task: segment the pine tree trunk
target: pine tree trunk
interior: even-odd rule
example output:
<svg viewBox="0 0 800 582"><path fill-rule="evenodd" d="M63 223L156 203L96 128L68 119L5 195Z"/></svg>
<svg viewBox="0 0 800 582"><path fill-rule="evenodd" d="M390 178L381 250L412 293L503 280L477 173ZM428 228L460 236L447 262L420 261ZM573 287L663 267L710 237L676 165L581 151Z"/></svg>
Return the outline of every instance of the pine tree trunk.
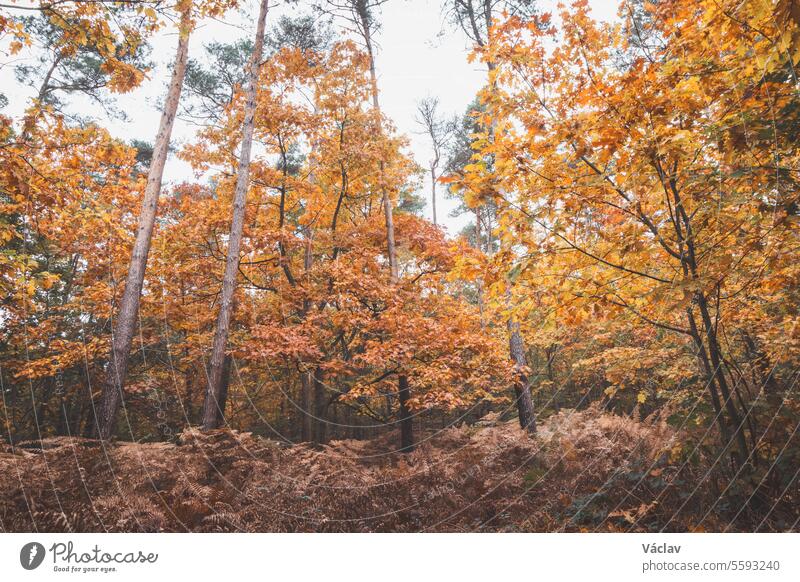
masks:
<svg viewBox="0 0 800 582"><path fill-rule="evenodd" d="M536 431L535 415L529 387L527 374L523 371L527 364L524 340L521 335L519 323L509 319L507 323L509 334L509 345L510 355L515 367L517 377L514 386L515 395L519 421L521 428L534 435ZM487 215L487 224L485 228L487 241L487 251L491 256L494 247L492 237L491 217ZM485 4L485 15L488 36L491 30L492 17L490 4ZM496 84L492 79L492 74L495 68L494 62L488 61L487 66L492 91L496 90ZM494 121L489 128L489 137L493 142L495 131ZM507 302L511 299L509 291Z"/></svg>
<svg viewBox="0 0 800 582"><path fill-rule="evenodd" d="M225 354L233 308L233 301L240 258L240 252L245 214L246 200L249 183L249 171L256 104L257 84L263 48L265 24L268 7L268 0L262 0L258 19L255 43L249 66L246 88L246 101L244 113L243 131L234 196L232 220L225 268L223 280L221 301L213 343L208 385L203 410L203 430L210 430L220 426L224 413L224 401L222 400Z"/></svg>
<svg viewBox="0 0 800 582"><path fill-rule="evenodd" d="M169 88L155 142L139 218L135 243L132 251L126 283L113 333L110 359L106 371L106 378L98 406L96 431L98 438L107 439L113 434L118 410L123 399L123 393L128 369L131 346L138 318L140 299L156 215L165 164L187 65L191 8L187 7L181 15L178 45Z"/></svg>
<svg viewBox="0 0 800 582"><path fill-rule="evenodd" d="M524 369L527 365L526 360L524 344L520 331L520 327L518 323L509 320L508 324L508 328L510 336L509 343L510 352L517 375L516 381L514 385L519 421L522 428L532 434L536 433L536 425L532 399L528 383L528 379Z"/></svg>
<svg viewBox="0 0 800 582"><path fill-rule="evenodd" d="M222 372L221 388L219 396L219 408L222 412L225 410L229 392L233 363L233 357L229 354L224 357ZM223 419L224 418L220 417L220 424Z"/></svg>

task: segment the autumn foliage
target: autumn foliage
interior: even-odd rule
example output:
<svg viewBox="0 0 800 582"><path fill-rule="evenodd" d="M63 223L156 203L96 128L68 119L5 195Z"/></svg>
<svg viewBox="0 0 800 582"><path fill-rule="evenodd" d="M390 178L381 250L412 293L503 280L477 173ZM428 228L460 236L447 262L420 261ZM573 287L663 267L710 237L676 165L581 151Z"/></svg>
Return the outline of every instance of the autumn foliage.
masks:
<svg viewBox="0 0 800 582"><path fill-rule="evenodd" d="M34 41L48 39L43 78L24 70L19 77L37 79L36 94L20 116L0 115L0 382L4 447L1 472L37 484L49 469L76 491L78 475L91 474L97 497L58 511L53 498L1 480L0 529L369 531L797 529L800 403L795 391L800 361L798 223L800 11L788 0L624 1L614 23L596 22L584 0L544 13L498 12L470 57L487 68L487 83L463 121L467 139L454 144L441 183L477 220L464 236L452 236L413 209L424 175L401 135L377 105L374 54L347 37L301 43L286 33L257 64L252 152L219 405L226 430L200 432L209 381L209 355L218 319L247 108L239 45L222 47L222 74L190 62L182 103L199 127L192 139L175 147L175 156L190 165L194 178L162 184L120 410L110 429L124 444L94 441L101 390L111 390L112 341L152 158L147 144L120 141L99 119L71 116L69 99L79 93L99 102L137 88L153 71L142 54L148 38L183 14L177 31L184 39L205 16L221 17L237 3L188 1L179 4L68 2L40 6L38 21L0 13L0 40L11 56L33 50ZM143 479L114 492L100 481L111 469L133 474L144 468L167 498L161 506ZM395 432L416 425L419 450L401 456ZM519 431L508 420L523 419L522 394L531 396L536 422ZM480 467L457 493L435 494L472 467ZM219 466L238 493L208 472ZM342 499L328 490L348 488Z"/></svg>

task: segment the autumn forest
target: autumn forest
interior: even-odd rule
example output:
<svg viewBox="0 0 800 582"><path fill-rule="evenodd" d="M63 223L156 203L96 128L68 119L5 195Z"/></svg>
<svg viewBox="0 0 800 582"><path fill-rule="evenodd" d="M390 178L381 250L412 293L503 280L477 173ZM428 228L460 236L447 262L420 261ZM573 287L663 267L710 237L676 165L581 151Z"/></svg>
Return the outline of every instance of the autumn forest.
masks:
<svg viewBox="0 0 800 582"><path fill-rule="evenodd" d="M436 95L407 97L427 152L421 158L383 108L381 33L387 0L307 0L270 5L267 0L6 0L0 7L0 68L31 91L20 97L11 83L0 92L0 531L798 531L800 527L800 121L800 5L794 0L621 0L611 21L596 18L590 1L439 0L440 25L466 47L462 59L481 72L483 85L462 112L447 111ZM117 136L107 119L139 113L117 106L120 97L153 80L160 85L159 120L147 142ZM242 17L245 23L223 39L196 41L205 23ZM191 139L175 139L176 119L195 127ZM176 180L169 167L179 163L191 169Z"/></svg>

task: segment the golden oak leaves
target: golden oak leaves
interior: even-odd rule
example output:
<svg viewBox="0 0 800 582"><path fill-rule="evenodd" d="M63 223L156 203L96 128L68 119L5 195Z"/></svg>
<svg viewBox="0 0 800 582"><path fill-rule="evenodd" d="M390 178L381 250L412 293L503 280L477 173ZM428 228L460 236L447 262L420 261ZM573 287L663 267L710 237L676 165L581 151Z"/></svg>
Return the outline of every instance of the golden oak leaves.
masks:
<svg viewBox="0 0 800 582"><path fill-rule="evenodd" d="M513 16L494 28L491 43L476 53L492 66L491 84L480 95L486 109L479 119L487 131L474 137L474 161L461 176L447 178L470 207L490 201L498 207L499 252L480 261L468 256L457 269L487 281L489 308L508 316L509 290L513 295L512 312L529 323L529 336L564 324L576 331L586 325L621 318L668 332L686 333L685 311L701 293L718 302L721 320L735 321L744 315L761 330L795 326L795 320L770 310L787 297L796 275L788 250L797 244L797 140L793 137L799 108L794 70L799 26L789 3L760 1L688 2L673 0L644 5L645 18L635 21L623 2L618 25L593 22L585 0L561 9L556 27L548 16L527 23ZM780 343L796 351L794 340ZM598 367L601 359L586 360Z"/></svg>

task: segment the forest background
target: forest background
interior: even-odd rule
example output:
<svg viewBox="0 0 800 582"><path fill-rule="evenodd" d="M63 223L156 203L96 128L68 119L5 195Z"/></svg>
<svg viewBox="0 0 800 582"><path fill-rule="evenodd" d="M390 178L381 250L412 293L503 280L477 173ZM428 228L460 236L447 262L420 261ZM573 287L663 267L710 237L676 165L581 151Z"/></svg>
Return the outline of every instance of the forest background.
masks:
<svg viewBox="0 0 800 582"><path fill-rule="evenodd" d="M246 5L230 0L142 2L13 2L2 7L2 218L0 375L9 463L38 450L24 470L49 472L45 450L80 443L90 457L117 438L177 456L187 441L214 447L240 437L291 448L292 455L331 453L344 439L362 464L375 455L406 467L445 454L457 429L462 438L502 440L495 479L525 468L513 487L555 486L576 459L605 460L598 482L546 504L543 521L515 527L552 528L554 523L659 527L697 528L708 518L707 497L725 513L728 527L794 529L797 523L798 455L797 139L800 8L793 0L545 4L524 0L455 0L438 5L362 0ZM33 520L31 492L12 484L3 517L13 524ZM186 484L173 476L170 486L177 500L189 490L206 505L218 495L195 466ZM208 528L246 522L272 528L236 506L226 520L193 507L191 521ZM313 465L327 479L338 471ZM54 524L72 519L61 509Z"/></svg>

